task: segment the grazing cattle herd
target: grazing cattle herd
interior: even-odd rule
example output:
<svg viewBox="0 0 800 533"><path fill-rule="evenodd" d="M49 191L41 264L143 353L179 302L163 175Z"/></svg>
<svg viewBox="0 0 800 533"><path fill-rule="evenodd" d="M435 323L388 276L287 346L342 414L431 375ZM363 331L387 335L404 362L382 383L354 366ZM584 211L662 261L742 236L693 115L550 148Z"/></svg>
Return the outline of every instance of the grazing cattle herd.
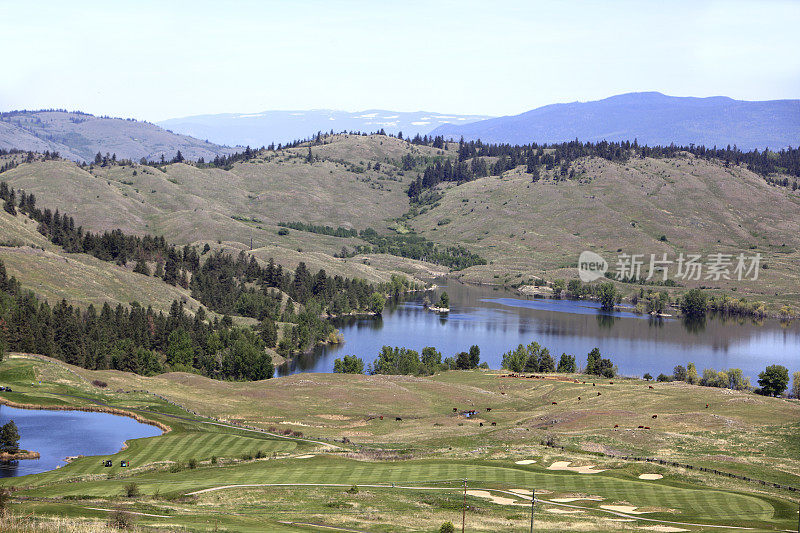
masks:
<svg viewBox="0 0 800 533"><path fill-rule="evenodd" d="M468 418L476 416L479 412L475 409L471 409L460 411L458 407L453 407L452 411L456 416ZM512 373L499 376L504 378L547 379L554 379L550 377L533 375L527 376ZM587 384L586 381L581 382L577 380L569 379L559 380L577 383ZM639 425L636 429L651 430L650 426ZM485 410L487 413L492 411L492 407L486 407ZM658 419L658 414L652 414L651 419ZM613 429L620 429L620 424L614 424ZM403 421L402 417L396 416L395 421ZM479 427L484 427L484 422L479 420ZM497 426L497 422L492 421L490 426ZM558 405L557 401L551 401L551 405ZM651 385L648 385L648 389L652 390L655 388ZM596 395L601 397L602 393L598 391ZM576 399L579 401L583 398L579 395ZM613 385L614 381L608 381L609 385ZM506 391L501 391L501 395L505 395ZM705 404L705 408L709 409L709 404ZM592 387L596 387L596 383L592 383ZM383 415L381 415L379 420L383 420Z"/></svg>

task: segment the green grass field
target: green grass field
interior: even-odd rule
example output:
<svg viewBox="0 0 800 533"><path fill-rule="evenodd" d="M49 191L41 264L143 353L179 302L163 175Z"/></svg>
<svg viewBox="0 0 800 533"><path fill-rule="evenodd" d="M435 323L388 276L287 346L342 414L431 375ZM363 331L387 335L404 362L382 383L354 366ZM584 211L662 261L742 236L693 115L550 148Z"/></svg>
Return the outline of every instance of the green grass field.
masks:
<svg viewBox="0 0 800 533"><path fill-rule="evenodd" d="M530 499L511 491L537 489L537 531L640 529L656 526L702 531L708 526L742 526L762 530L789 529L796 523L797 498L784 491L692 471L604 458L580 450L591 435L613 435L599 428L603 409L589 408L597 419L540 433L523 421L539 418L557 398L560 416L576 412L577 406L565 406L578 383L511 380L480 372L450 372L429 378L311 375L294 376L253 383L216 382L180 373L148 378L117 372L95 372L16 355L0 364L0 382L12 384L16 392L0 394L12 401L45 404L49 401L84 406L98 404L130 409L173 428L163 436L133 440L111 459L132 461L130 469L101 467L101 457L82 457L57 470L36 475L0 480L0 485L15 488L12 509L16 515L32 514L43 524L50 517L65 516L85 527L108 516L109 510L120 508L133 512L139 528L199 531L318 531L321 524L361 531L435 531L444 520L460 521L463 479L470 488L509 500L496 501L479 492L467 496L469 531L518 531L527 526ZM781 438L775 420L794 421L800 406L776 398L763 405L730 406L726 416L749 428L744 434L762 434L773 442ZM306 439L282 438L265 433L237 428L195 415L145 392L120 392L133 389L157 392L202 414L266 427L290 410L293 418L277 428L302 428ZM729 453L764 476L779 477L786 464L797 464L797 449L782 450L767 451L772 465L751 463L747 453L733 445ZM680 398L706 401L715 391L670 389L664 386L642 412L657 405L666 418L680 409ZM346 414L365 409L388 413L388 389L410 395L393 405L405 420L384 419L355 424ZM472 421L451 414L450 405L463 403L480 396L495 407ZM636 382L631 380L604 386L601 398L621 394L613 402L632 403ZM596 467L605 471L591 474L547 469L558 460ZM576 443L561 451L539 445L536 439L545 434ZM651 435L658 445L679 427L669 422ZM350 378L351 399L344 408L338 394ZM344 432L350 424L351 443L336 442L330 437ZM129 483L136 483L139 495L132 498L122 496ZM110 387L101 390L88 383L93 378L106 379ZM664 479L640 480L641 473L661 473ZM504 394L485 398L492 385L502 387ZM683 458L697 464L702 456L698 451ZM396 408L414 395L416 407ZM477 420L498 422L498 426L479 428ZM632 446L635 441L620 439L614 446ZM553 500L582 497L593 499L562 502ZM263 414L259 417L244 410L245 405ZM767 446L753 437L748 446ZM521 459L537 461L531 464L516 464Z"/></svg>

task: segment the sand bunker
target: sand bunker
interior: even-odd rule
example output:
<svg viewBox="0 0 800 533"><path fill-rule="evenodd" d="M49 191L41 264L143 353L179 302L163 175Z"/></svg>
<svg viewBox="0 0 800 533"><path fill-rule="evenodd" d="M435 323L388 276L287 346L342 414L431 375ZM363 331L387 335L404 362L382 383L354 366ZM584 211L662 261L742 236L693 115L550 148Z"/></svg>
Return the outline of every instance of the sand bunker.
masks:
<svg viewBox="0 0 800 533"><path fill-rule="evenodd" d="M689 530L677 527L672 526L658 525L652 526L645 526L641 528L646 530L659 532L666 533L677 533L689 531Z"/></svg>
<svg viewBox="0 0 800 533"><path fill-rule="evenodd" d="M569 514L584 513L584 511L582 510L564 509L555 508L551 509L547 509L547 511L551 513L562 514Z"/></svg>
<svg viewBox="0 0 800 533"><path fill-rule="evenodd" d="M548 467L547 466L548 470L555 470L570 471L579 473L584 474L594 474L599 473L605 471L604 469L595 469L594 465L581 466L579 467L574 466L570 466L571 462L565 461L557 461Z"/></svg>
<svg viewBox="0 0 800 533"><path fill-rule="evenodd" d="M638 476L639 479L646 480L653 480L662 479L664 475L658 474L642 474Z"/></svg>
<svg viewBox="0 0 800 533"><path fill-rule="evenodd" d="M305 459L315 457L315 455L313 454L308 454L304 455L296 456L295 459Z"/></svg>
<svg viewBox="0 0 800 533"><path fill-rule="evenodd" d="M513 499L494 495L487 491L479 490L467 490L468 495L487 499L494 503L502 505L516 505L522 503L518 500Z"/></svg>
<svg viewBox="0 0 800 533"><path fill-rule="evenodd" d="M568 503L572 502L585 500L586 501L601 501L604 499L597 497L569 497L565 498L553 498L549 501L561 503Z"/></svg>
<svg viewBox="0 0 800 533"><path fill-rule="evenodd" d="M600 508L612 511L619 512L627 514L645 514L645 511L637 511L638 507L634 506L624 505L601 505Z"/></svg>
<svg viewBox="0 0 800 533"><path fill-rule="evenodd" d="M538 462L535 460L518 460L520 461L515 461L515 464L521 465L525 465L532 464Z"/></svg>

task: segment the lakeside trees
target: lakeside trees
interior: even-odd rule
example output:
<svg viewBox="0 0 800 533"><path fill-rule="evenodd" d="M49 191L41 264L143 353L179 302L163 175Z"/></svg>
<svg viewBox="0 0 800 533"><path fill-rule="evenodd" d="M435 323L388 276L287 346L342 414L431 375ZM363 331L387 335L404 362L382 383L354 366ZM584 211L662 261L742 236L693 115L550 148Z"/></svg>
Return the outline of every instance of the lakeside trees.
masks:
<svg viewBox="0 0 800 533"><path fill-rule="evenodd" d="M0 428L0 452L13 454L19 452L19 443L20 437L17 426L12 419Z"/></svg>
<svg viewBox="0 0 800 533"><path fill-rule="evenodd" d="M760 387L756 392L767 396L780 396L786 389L789 382L789 376L788 369L781 365L771 365L759 374L758 383Z"/></svg>

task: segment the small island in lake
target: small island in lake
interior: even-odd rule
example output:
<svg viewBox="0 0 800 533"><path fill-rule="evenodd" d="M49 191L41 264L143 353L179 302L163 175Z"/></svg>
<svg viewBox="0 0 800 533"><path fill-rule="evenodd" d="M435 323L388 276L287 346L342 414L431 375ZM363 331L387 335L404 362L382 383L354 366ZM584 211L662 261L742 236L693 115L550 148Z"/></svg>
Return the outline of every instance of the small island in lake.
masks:
<svg viewBox="0 0 800 533"><path fill-rule="evenodd" d="M426 297L425 302L425 307L430 311L441 314L448 313L450 312L449 304L449 297L447 293L443 292L440 297L439 301L436 305L432 305Z"/></svg>
<svg viewBox="0 0 800 533"><path fill-rule="evenodd" d="M19 449L19 442L20 436L16 425L12 419L0 428L0 462L7 462L28 459L39 459L41 455L37 452Z"/></svg>

